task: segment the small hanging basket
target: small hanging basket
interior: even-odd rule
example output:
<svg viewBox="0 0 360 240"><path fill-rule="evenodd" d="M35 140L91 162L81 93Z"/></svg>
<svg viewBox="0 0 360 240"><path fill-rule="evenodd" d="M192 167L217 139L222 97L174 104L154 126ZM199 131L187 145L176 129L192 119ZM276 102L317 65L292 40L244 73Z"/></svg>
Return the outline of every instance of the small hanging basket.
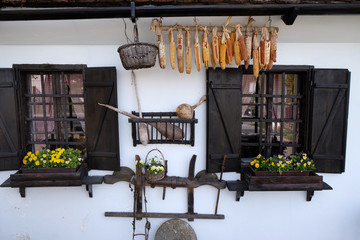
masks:
<svg viewBox="0 0 360 240"><path fill-rule="evenodd" d="M149 68L154 66L156 61L156 57L158 53L158 47L154 44L138 42L138 31L136 23L134 26L134 43L123 45L118 48L118 52L123 66L126 70L134 70L144 68Z"/></svg>
<svg viewBox="0 0 360 240"><path fill-rule="evenodd" d="M158 52L158 48L156 45L147 43L141 43L140 42L136 43L123 45L118 48L118 50L123 67L127 70L132 70L144 68L149 68L154 66L156 61L156 57Z"/></svg>
<svg viewBox="0 0 360 240"><path fill-rule="evenodd" d="M164 178L165 177L166 167L164 164L164 170L159 174L155 175L149 172L145 169L145 177L148 182L153 182L158 181ZM147 154L145 160L145 164L147 163L148 157L150 152L154 151L158 151L161 155L162 159L164 162L165 164L165 159L161 151L157 149L151 149Z"/></svg>

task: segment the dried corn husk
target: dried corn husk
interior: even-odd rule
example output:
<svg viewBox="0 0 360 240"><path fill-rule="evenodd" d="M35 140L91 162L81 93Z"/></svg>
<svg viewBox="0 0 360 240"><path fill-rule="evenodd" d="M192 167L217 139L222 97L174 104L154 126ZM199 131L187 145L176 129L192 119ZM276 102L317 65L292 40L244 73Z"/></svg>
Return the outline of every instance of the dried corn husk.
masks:
<svg viewBox="0 0 360 240"><path fill-rule="evenodd" d="M253 45L252 49L253 61L253 75L257 78L259 75L259 66L260 68L259 59L259 46L257 37L257 33L255 31L253 35L253 41L252 39Z"/></svg>
<svg viewBox="0 0 360 240"><path fill-rule="evenodd" d="M261 31L260 51L260 68L265 69L266 69L270 61L270 47L269 32L267 26L266 28L267 21L262 28Z"/></svg>
<svg viewBox="0 0 360 240"><path fill-rule="evenodd" d="M276 62L277 54L277 41L278 37L277 32L275 29L271 29L270 38L271 45L270 48L270 60L273 60L271 61Z"/></svg>
<svg viewBox="0 0 360 240"><path fill-rule="evenodd" d="M185 34L185 51L186 67L185 69L187 74L189 74L191 73L192 57L191 38L191 35L190 30L191 29L187 28Z"/></svg>
<svg viewBox="0 0 360 240"><path fill-rule="evenodd" d="M204 32L202 38L202 57L204 65L205 68L208 69L210 57L210 52L208 38L207 27L204 27Z"/></svg>
<svg viewBox="0 0 360 240"><path fill-rule="evenodd" d="M177 45L176 50L177 48L177 53L178 69L180 73L183 73L184 69L184 38L182 29L179 29L177 33Z"/></svg>
<svg viewBox="0 0 360 240"><path fill-rule="evenodd" d="M220 49L220 66L223 71L226 67L226 60L227 44L227 40L225 34L225 32L223 32Z"/></svg>
<svg viewBox="0 0 360 240"><path fill-rule="evenodd" d="M214 54L211 54L211 65L214 70L215 70L217 65L214 58ZM211 50L212 48L212 43L210 44L211 46Z"/></svg>
<svg viewBox="0 0 360 240"><path fill-rule="evenodd" d="M151 29L156 32L155 33L158 37L158 51L159 63L160 67L164 69L166 66L166 51L165 44L163 40L162 33L162 21L158 19L153 19L151 25Z"/></svg>
<svg viewBox="0 0 360 240"><path fill-rule="evenodd" d="M199 70L200 72L201 64L201 57L200 42L199 37L198 26L196 25L194 40L194 52L195 64L198 72Z"/></svg>
<svg viewBox="0 0 360 240"><path fill-rule="evenodd" d="M245 70L246 69L248 69L248 67L250 64L250 60L252 57L252 38L251 34L250 29L249 30L251 24L255 21L253 18L249 17L247 27L246 25L245 38L244 36L246 49L247 50L246 59L244 59Z"/></svg>
<svg viewBox="0 0 360 240"><path fill-rule="evenodd" d="M173 69L175 69L176 62L175 61L176 49L173 33L173 28L169 28L169 35L168 33L169 39L169 55L171 67Z"/></svg>
<svg viewBox="0 0 360 240"><path fill-rule="evenodd" d="M214 60L216 64L219 64L219 54L220 50L219 43L219 39L217 35L217 27L214 27L212 31L212 53Z"/></svg>

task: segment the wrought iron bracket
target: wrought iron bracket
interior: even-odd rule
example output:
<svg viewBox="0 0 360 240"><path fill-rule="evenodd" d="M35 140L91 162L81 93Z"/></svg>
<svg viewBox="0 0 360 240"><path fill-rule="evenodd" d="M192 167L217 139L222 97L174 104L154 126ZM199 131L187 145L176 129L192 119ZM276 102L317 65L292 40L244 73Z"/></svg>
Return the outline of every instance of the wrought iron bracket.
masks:
<svg viewBox="0 0 360 240"><path fill-rule="evenodd" d="M285 15L284 14L281 18L286 25L292 25L295 21L298 15L299 15L299 10L301 10L297 7L293 7L289 14Z"/></svg>

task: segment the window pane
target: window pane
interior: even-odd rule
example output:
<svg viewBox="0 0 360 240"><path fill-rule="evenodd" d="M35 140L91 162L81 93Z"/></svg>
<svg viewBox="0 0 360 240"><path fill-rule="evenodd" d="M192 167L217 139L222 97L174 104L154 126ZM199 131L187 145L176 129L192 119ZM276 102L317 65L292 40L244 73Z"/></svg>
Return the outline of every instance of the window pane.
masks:
<svg viewBox="0 0 360 240"><path fill-rule="evenodd" d="M285 94L288 95L299 95L298 79L298 75L296 74L286 74L285 81Z"/></svg>
<svg viewBox="0 0 360 240"><path fill-rule="evenodd" d="M46 148L46 144L34 144L34 151L33 149L34 152L39 151L40 151Z"/></svg>
<svg viewBox="0 0 360 240"><path fill-rule="evenodd" d="M272 94L270 91L269 94L277 95L281 95L282 93L282 74L274 74L274 79L273 84L269 83L269 86L273 85L272 86L273 89Z"/></svg>
<svg viewBox="0 0 360 240"><path fill-rule="evenodd" d="M48 74L26 74L26 88L27 94L37 94L40 96L34 97L29 97L27 100L28 118L46 118L43 120L33 121L29 121L29 136L28 140L32 142L42 142L45 144L37 144L33 148L38 149L42 149L47 143L49 148L63 147L67 147L66 144L70 141L81 142L85 142L84 104L83 89L83 83L82 74L76 73L67 73L56 72ZM57 119L50 121L49 119ZM70 131L74 133L69 134Z"/></svg>
<svg viewBox="0 0 360 240"><path fill-rule="evenodd" d="M37 75L36 74L32 75L27 75L27 93L30 94L41 94L42 92L41 75Z"/></svg>
<svg viewBox="0 0 360 240"><path fill-rule="evenodd" d="M69 94L83 94L83 79L82 74L65 74L65 82L69 89Z"/></svg>

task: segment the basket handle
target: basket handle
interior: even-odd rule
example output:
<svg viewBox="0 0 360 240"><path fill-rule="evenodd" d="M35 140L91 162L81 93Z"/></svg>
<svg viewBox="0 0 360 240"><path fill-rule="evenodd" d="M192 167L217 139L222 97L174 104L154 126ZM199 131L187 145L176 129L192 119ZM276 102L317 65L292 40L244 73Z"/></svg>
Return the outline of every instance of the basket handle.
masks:
<svg viewBox="0 0 360 240"><path fill-rule="evenodd" d="M137 23L136 24L135 22L133 31L134 37L134 42L139 42L138 36L138 32Z"/></svg>
<svg viewBox="0 0 360 240"><path fill-rule="evenodd" d="M147 154L145 158L145 164L147 161L148 155L153 151L158 151L161 155L163 160L165 161L164 155L162 153L159 149L155 148L155 149L150 150Z"/></svg>

